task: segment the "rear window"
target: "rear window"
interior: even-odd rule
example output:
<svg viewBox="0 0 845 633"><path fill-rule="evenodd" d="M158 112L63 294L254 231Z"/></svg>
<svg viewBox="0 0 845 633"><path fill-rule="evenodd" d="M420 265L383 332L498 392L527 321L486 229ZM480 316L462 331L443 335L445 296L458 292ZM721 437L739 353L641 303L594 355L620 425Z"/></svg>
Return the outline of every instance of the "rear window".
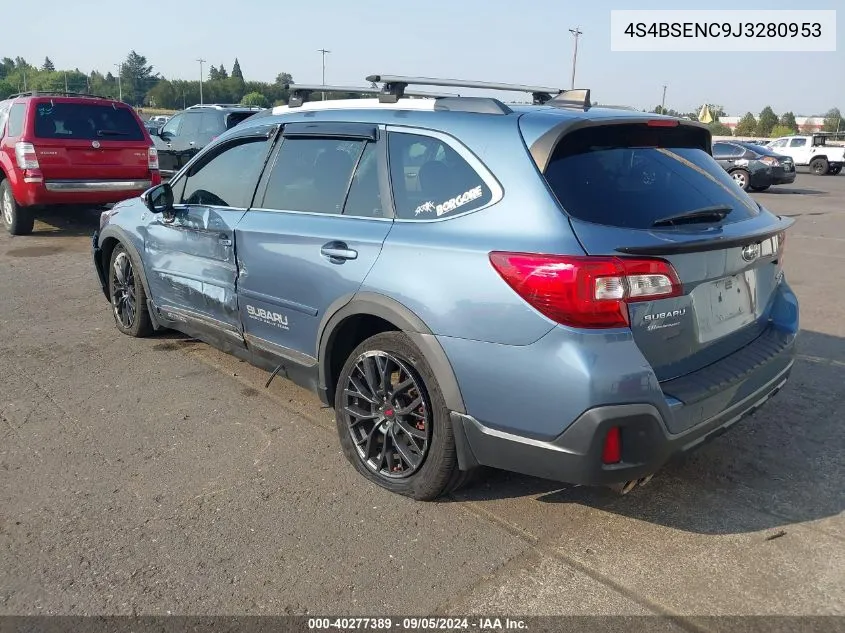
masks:
<svg viewBox="0 0 845 633"><path fill-rule="evenodd" d="M753 199L742 190L708 152L699 147L700 134L696 129L647 127L641 123L588 128L574 131L561 140L554 152L544 175L550 187L567 213L578 219L600 224L636 229L649 229L657 219L719 205L729 205L733 210L722 223L730 223L744 220L759 214L759 209Z"/></svg>
<svg viewBox="0 0 845 633"><path fill-rule="evenodd" d="M79 140L118 140L141 141L145 140L142 129L128 108L103 104L87 104L45 101L35 104L35 135L40 138Z"/></svg>

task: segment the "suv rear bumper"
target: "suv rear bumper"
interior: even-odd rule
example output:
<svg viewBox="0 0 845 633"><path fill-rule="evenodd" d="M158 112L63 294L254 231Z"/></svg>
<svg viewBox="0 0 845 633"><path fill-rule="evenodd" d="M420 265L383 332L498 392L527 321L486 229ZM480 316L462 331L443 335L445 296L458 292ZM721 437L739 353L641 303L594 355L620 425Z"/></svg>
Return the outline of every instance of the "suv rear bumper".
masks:
<svg viewBox="0 0 845 633"><path fill-rule="evenodd" d="M604 485L631 481L653 474L675 455L689 451L718 436L736 423L754 412L781 389L787 381L793 365L791 357L785 368L752 393L715 416L681 433L672 434L657 408L649 404L627 404L596 407L585 412L558 437L550 441L537 440L489 428L470 416L452 412L451 416L461 465L465 468L482 465L542 478L579 485ZM602 464L603 442L608 429L619 426L622 434L622 463L610 465Z"/></svg>
<svg viewBox="0 0 845 633"><path fill-rule="evenodd" d="M161 181L158 172L150 178L109 180L46 180L42 182L31 182L21 183L15 190L15 196L19 204L25 206L75 204L102 204L115 203L139 195Z"/></svg>

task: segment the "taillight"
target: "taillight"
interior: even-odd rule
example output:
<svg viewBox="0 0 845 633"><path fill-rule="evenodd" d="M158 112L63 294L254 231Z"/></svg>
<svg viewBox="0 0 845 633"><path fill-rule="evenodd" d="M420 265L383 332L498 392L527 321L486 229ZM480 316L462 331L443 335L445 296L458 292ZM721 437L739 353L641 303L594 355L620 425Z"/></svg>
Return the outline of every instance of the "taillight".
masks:
<svg viewBox="0 0 845 633"><path fill-rule="evenodd" d="M609 429L605 437L602 453L602 462L605 464L615 464L621 462L621 433L619 427L615 426Z"/></svg>
<svg viewBox="0 0 845 633"><path fill-rule="evenodd" d="M760 162L770 166L777 166L780 164L777 158L770 156L765 156L760 159Z"/></svg>
<svg viewBox="0 0 845 633"><path fill-rule="evenodd" d="M675 271L668 261L657 259L634 259L600 256L567 256L525 253L493 252L489 255L492 265L508 285L537 310L557 323L582 328L629 327L628 303L678 296L682 294L682 287Z"/></svg>
<svg viewBox="0 0 845 633"><path fill-rule="evenodd" d="M153 147L148 147L148 166L150 170L159 170L159 161L158 157L157 148Z"/></svg>
<svg viewBox="0 0 845 633"><path fill-rule="evenodd" d="M19 168L22 169L36 170L40 168L34 145L27 142L17 142L15 145L15 151L16 161Z"/></svg>

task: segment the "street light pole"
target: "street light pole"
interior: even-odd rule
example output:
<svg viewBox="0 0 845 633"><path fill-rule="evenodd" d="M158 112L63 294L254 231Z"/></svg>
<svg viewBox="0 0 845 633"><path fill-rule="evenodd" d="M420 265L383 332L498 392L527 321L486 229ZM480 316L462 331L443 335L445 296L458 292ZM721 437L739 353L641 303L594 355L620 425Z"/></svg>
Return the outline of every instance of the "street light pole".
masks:
<svg viewBox="0 0 845 633"><path fill-rule="evenodd" d="M580 31L580 26L573 29L569 29L570 33L572 33L575 39L574 51L573 56L572 67L571 84L571 88L574 89L575 87L575 81L576 67L578 48L578 43L580 36L584 32Z"/></svg>
<svg viewBox="0 0 845 633"><path fill-rule="evenodd" d="M331 53L331 51L324 49L317 49L322 55L322 85L325 85L325 58L326 54ZM325 100L325 91L322 94L322 100Z"/></svg>
<svg viewBox="0 0 845 633"><path fill-rule="evenodd" d="M665 99L667 87L667 85L663 85L663 94L661 104L661 114L665 114Z"/></svg>
<svg viewBox="0 0 845 633"><path fill-rule="evenodd" d="M200 58L196 60L200 65L200 81L199 85L200 91L200 104L203 104L203 64L206 60Z"/></svg>
<svg viewBox="0 0 845 633"><path fill-rule="evenodd" d="M114 64L115 67L117 67L118 71L119 96L119 100L122 101L122 83L121 79L122 69L122 63L120 64Z"/></svg>

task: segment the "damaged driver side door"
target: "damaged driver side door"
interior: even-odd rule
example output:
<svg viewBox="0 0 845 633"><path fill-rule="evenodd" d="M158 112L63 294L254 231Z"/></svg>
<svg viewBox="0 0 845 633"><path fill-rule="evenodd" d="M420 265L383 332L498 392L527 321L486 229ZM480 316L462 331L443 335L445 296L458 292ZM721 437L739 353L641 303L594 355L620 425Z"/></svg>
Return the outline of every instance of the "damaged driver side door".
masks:
<svg viewBox="0 0 845 633"><path fill-rule="evenodd" d="M145 246L149 280L155 305L165 319L181 323L187 331L204 338L212 338L220 342L242 342L241 330L235 289L238 271L235 253L234 229L251 204L257 183L272 144L276 128L252 128L245 134L229 139L202 156L172 182L174 200L173 211L157 215L149 225Z"/></svg>

